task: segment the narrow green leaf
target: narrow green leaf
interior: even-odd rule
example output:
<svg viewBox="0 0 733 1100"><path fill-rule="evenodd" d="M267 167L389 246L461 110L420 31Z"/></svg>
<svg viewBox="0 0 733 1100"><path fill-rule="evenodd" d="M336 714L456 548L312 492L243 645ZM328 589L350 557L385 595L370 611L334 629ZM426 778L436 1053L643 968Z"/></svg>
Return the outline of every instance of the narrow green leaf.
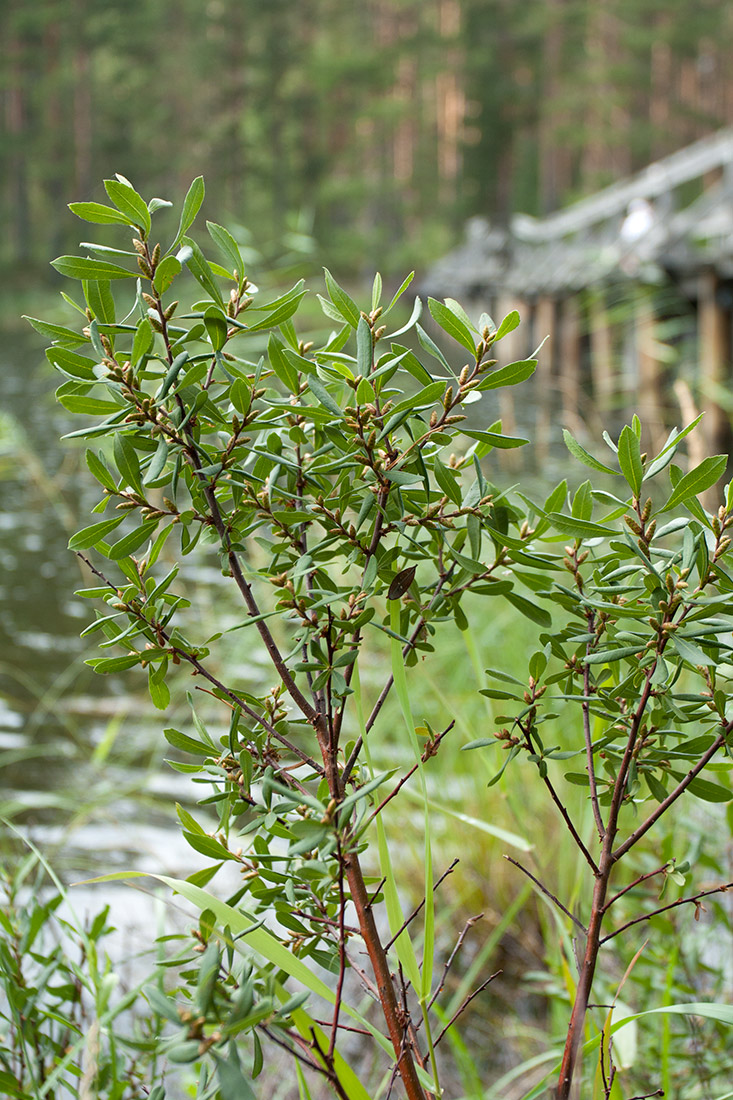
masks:
<svg viewBox="0 0 733 1100"><path fill-rule="evenodd" d="M356 304L353 300L336 281L328 269L324 268L326 286L331 300L343 319L349 322L356 329L361 315Z"/></svg>
<svg viewBox="0 0 733 1100"><path fill-rule="evenodd" d="M133 553L148 540L158 525L158 518L146 522L111 546L105 556L116 561Z"/></svg>
<svg viewBox="0 0 733 1100"><path fill-rule="evenodd" d="M154 333L152 325L148 317L144 317L139 323L136 330L131 355L131 362L134 367L152 348L154 340Z"/></svg>
<svg viewBox="0 0 733 1100"><path fill-rule="evenodd" d="M206 225L210 235L230 264L232 275L236 270L240 285L244 274L244 265L238 244L227 228L207 220Z"/></svg>
<svg viewBox="0 0 733 1100"><path fill-rule="evenodd" d="M565 444L567 448L573 456L587 466L597 471L617 475L618 471L613 470L612 468L596 459L577 441L567 429L563 429L563 436Z"/></svg>
<svg viewBox="0 0 733 1100"><path fill-rule="evenodd" d="M598 651L582 657L582 663L589 665L605 663L612 663L625 658L634 657L639 654L644 655L645 649L644 643L640 641L639 644L616 648Z"/></svg>
<svg viewBox="0 0 733 1100"><path fill-rule="evenodd" d="M448 470L436 455L433 461L433 467L436 479L443 493L459 507L461 506L461 495L460 488L456 479L456 474Z"/></svg>
<svg viewBox="0 0 733 1100"><path fill-rule="evenodd" d="M580 539L602 537L607 537L614 534L613 529L594 522L571 517L555 512L550 512L546 517L559 532Z"/></svg>
<svg viewBox="0 0 733 1100"><path fill-rule="evenodd" d="M499 340L509 333L515 330L520 325L520 314L514 309L503 319L497 330L495 340Z"/></svg>
<svg viewBox="0 0 733 1100"><path fill-rule="evenodd" d="M618 458L621 471L635 497L639 496L644 473L641 458L640 445L638 435L631 426L625 425L620 434L618 444Z"/></svg>
<svg viewBox="0 0 733 1100"><path fill-rule="evenodd" d="M60 346L72 348L88 342L88 338L82 334L76 332L72 329L35 318L28 315L23 315L22 319L28 322L37 332L51 339Z"/></svg>
<svg viewBox="0 0 733 1100"><path fill-rule="evenodd" d="M505 593L505 599L509 602L526 617L537 624L546 628L550 628L552 624L551 616L549 612L535 603L521 596L512 590L511 592Z"/></svg>
<svg viewBox="0 0 733 1100"><path fill-rule="evenodd" d="M117 210L100 203L92 202L74 202L68 204L68 208L77 216L84 221L95 224L115 224L134 225L135 221Z"/></svg>
<svg viewBox="0 0 733 1100"><path fill-rule="evenodd" d="M85 454L87 464L92 474L101 485L113 492L117 490L117 483L101 458L88 448Z"/></svg>
<svg viewBox="0 0 733 1100"><path fill-rule="evenodd" d="M480 392L520 383L526 380L535 373L537 365L537 359L530 359L511 363L497 369L483 377L480 383L476 388Z"/></svg>
<svg viewBox="0 0 733 1100"><path fill-rule="evenodd" d="M118 514L117 517L92 524L75 533L68 542L68 549L73 550L87 549L95 545L122 522L123 516Z"/></svg>
<svg viewBox="0 0 733 1100"><path fill-rule="evenodd" d="M116 465L124 483L136 491L139 495L143 497L143 490L139 462L135 449L127 436L118 431L114 436L113 451Z"/></svg>
<svg viewBox="0 0 733 1100"><path fill-rule="evenodd" d="M213 300L223 308L223 298L210 266L198 244L191 238L185 236L181 238L184 247L177 258L187 266L196 279Z"/></svg>
<svg viewBox="0 0 733 1100"><path fill-rule="evenodd" d="M193 223L203 202L205 192L204 179L200 175L192 182L184 200L177 235L171 248L175 248L183 238L189 228Z"/></svg>
<svg viewBox="0 0 733 1100"><path fill-rule="evenodd" d="M173 747L194 755L199 756L208 757L212 755L212 747L173 728L168 728L164 730L164 737Z"/></svg>
<svg viewBox="0 0 733 1100"><path fill-rule="evenodd" d="M476 353L476 341L469 327L460 319L454 313L451 309L429 296L428 301L428 308L435 322L449 335L469 351L473 357Z"/></svg>
<svg viewBox="0 0 733 1100"><path fill-rule="evenodd" d="M382 317L386 316L391 310L402 295L410 285L416 273L413 271L406 277L398 289L387 307L383 312Z"/></svg>
<svg viewBox="0 0 733 1100"><path fill-rule="evenodd" d="M61 275L78 280L105 281L126 278L135 278L137 273L126 269L118 265L104 261L91 258L70 256L61 256L50 263Z"/></svg>
<svg viewBox="0 0 733 1100"><path fill-rule="evenodd" d="M307 379L308 387L317 399L321 405L334 415L340 418L344 415L338 404L330 394L323 383L314 375L309 375Z"/></svg>
<svg viewBox="0 0 733 1100"><path fill-rule="evenodd" d="M680 478L674 487L670 496L659 512L665 512L679 504L697 496L714 485L724 473L728 462L728 456L722 454L706 458L696 467Z"/></svg>
<svg viewBox="0 0 733 1100"><path fill-rule="evenodd" d="M109 198L119 210L137 226L141 227L145 235L149 233L151 226L151 217L147 205L142 198L129 183L117 180L105 180L104 185Z"/></svg>

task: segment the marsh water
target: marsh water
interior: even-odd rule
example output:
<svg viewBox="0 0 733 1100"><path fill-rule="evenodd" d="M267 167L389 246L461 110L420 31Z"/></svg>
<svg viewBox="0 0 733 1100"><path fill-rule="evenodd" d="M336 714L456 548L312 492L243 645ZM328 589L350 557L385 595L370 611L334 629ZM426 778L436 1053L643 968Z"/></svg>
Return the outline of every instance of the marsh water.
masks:
<svg viewBox="0 0 733 1100"><path fill-rule="evenodd" d="M187 850L175 825L174 801L188 801L193 793L190 781L164 764L165 744L141 679L96 676L83 662L96 648L96 638L82 639L79 634L94 615L90 602L75 596L74 591L90 582L67 545L71 532L96 499L78 441L66 443L59 437L76 426L53 399L54 377L38 340L18 334L4 337L0 354L0 763L0 813L39 845L66 882L124 867L185 872ZM5 845L21 843L7 827Z"/></svg>

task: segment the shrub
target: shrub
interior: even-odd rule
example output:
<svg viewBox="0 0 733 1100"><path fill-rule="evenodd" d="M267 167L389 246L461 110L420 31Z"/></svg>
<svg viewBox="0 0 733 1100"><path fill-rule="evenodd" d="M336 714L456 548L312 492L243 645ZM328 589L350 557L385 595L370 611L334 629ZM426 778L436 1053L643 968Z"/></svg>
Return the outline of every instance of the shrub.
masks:
<svg viewBox="0 0 733 1100"><path fill-rule="evenodd" d="M525 676L503 670L499 640L490 660L488 697L502 702L498 730L463 746L473 752L505 751L502 767L531 769L586 865L577 912L534 878L581 947L565 964L572 1004L557 1085L542 1083L526 1095L569 1097L588 1026L596 1095L617 1098L621 1087L613 1060L613 1005L590 1010L592 985L603 945L672 906L698 906L726 884L663 903L649 899L648 883L679 883L688 871L667 858L642 874L622 869L683 795L723 802L731 791L702 772L727 766L732 722L727 705L733 577L727 570L732 491L711 515L698 500L724 473L726 456L711 457L685 474L672 460L692 426L672 434L658 456L643 455L639 419L623 429L607 463L596 459L566 432L568 450L601 479L599 489L586 480L570 497L564 480L539 504L523 491L506 494L490 482L483 462L495 449L519 446L490 416L473 417L499 388L529 379L535 360L497 366L493 349L520 321L514 312L497 325L485 314L475 326L455 300L428 302L433 321L458 347L464 363L456 370L420 324L419 300L408 323L387 329L410 275L385 307L378 275L368 309L361 309L327 270L321 306L332 330L314 343L298 338L293 319L306 292L301 284L263 304L245 270L236 241L222 225L206 223L219 260L209 260L188 233L205 195L200 178L187 193L174 241L165 249L151 237L151 217L170 203L143 200L125 178L105 183L111 205L73 203L80 218L133 231L132 250L86 245L91 256L62 256L53 266L82 285L83 330L33 321L53 342L48 358L66 379L57 394L65 408L90 420L70 435L91 441L86 460L102 491L95 518L69 541L93 577L83 596L106 606L93 621L106 653L90 662L100 674L145 668L154 704L167 708L171 667L184 666L227 716L228 733L213 737L192 704L192 728L164 732L170 744L196 761L179 766L212 784L204 803L219 815L213 835L186 809L178 811L185 838L210 864L184 881L160 877L200 909L198 965L188 969L178 1000L151 992L153 1007L178 1029L166 1046L171 1060L202 1062L199 1096L249 1097L263 1063L263 1039L288 1049L305 1096L307 1068L340 1097L361 1100L390 1089L397 1074L410 1100L441 1095L439 1043L471 998L448 1020L440 1008L446 975L435 972L435 918L441 895L433 872L428 784L450 730L415 721L409 673L450 623L465 631L464 599L506 600L537 627L537 647ZM220 658L221 635L195 637L182 585L193 551L215 556L241 613L242 653L257 639L273 680L259 693ZM424 810L423 904L405 915L385 812L406 783L417 784ZM415 763L405 772L374 773L369 739L390 692L397 697L405 728L389 733L411 747ZM375 1081L362 1081L343 1042L355 1028L373 1043L381 1063ZM363 658L386 640L392 662L373 698L361 685ZM225 900L206 887L225 863L241 870L241 886ZM173 299L187 270L198 283L194 304L184 313ZM726 1006L692 1006L686 1009L728 1020ZM376 1015L363 1007L361 988L380 1004ZM571 797L579 784L593 818Z"/></svg>

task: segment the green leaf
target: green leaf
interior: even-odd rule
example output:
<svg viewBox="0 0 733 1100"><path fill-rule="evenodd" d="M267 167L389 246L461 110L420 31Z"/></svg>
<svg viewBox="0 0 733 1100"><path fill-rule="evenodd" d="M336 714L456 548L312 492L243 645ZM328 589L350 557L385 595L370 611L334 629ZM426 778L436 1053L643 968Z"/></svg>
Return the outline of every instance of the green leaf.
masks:
<svg viewBox="0 0 733 1100"><path fill-rule="evenodd" d="M162 296L169 288L175 278L180 272L182 268L180 261L175 256L169 255L162 259L155 269L153 281L153 285L158 294Z"/></svg>
<svg viewBox="0 0 733 1100"><path fill-rule="evenodd" d="M213 751L211 746L177 730L172 728L168 728L164 730L164 738L175 748L197 756L209 757L213 755Z"/></svg>
<svg viewBox="0 0 733 1100"><path fill-rule="evenodd" d="M451 376L455 378L455 374L442 352L431 338L418 323L415 327L420 344L432 357L436 359Z"/></svg>
<svg viewBox="0 0 733 1100"><path fill-rule="evenodd" d="M207 220L206 225L210 235L230 264L232 273L236 271L241 284L244 273L244 265L239 247L233 236L226 228Z"/></svg>
<svg viewBox="0 0 733 1100"><path fill-rule="evenodd" d="M590 654L582 658L582 663L589 665L604 663L611 663L640 654L645 654L645 644L640 640L638 644L634 645L598 651Z"/></svg>
<svg viewBox="0 0 733 1100"><path fill-rule="evenodd" d="M92 667L96 673L104 674L127 670L137 665L140 661L144 659L144 654L140 653L131 653L125 655L107 658L92 658L85 661L85 663Z"/></svg>
<svg viewBox="0 0 733 1100"><path fill-rule="evenodd" d="M129 182L118 179L112 180L104 180L104 186L110 199L118 209L130 219L134 225L141 227L145 236L149 233L151 226L151 217L146 203Z"/></svg>
<svg viewBox="0 0 733 1100"><path fill-rule="evenodd" d="M512 310L502 321L496 333L495 338L498 342L504 336L513 331L520 325L520 315L516 310Z"/></svg>
<svg viewBox="0 0 733 1100"><path fill-rule="evenodd" d="M433 298L429 297L428 302L429 311L436 322L444 331L465 348L475 357L476 351L476 341L471 330L448 306L441 303Z"/></svg>
<svg viewBox="0 0 733 1100"><path fill-rule="evenodd" d="M722 454L705 458L699 465L680 478L660 512L664 512L689 499L697 496L714 485L724 473L728 462L728 456Z"/></svg>
<svg viewBox="0 0 733 1100"><path fill-rule="evenodd" d="M703 778L698 777L690 781L687 790L696 797L708 802L719 803L730 802L733 798L733 791L718 784L713 783Z"/></svg>
<svg viewBox="0 0 733 1100"><path fill-rule="evenodd" d="M118 265L104 261L91 258L70 256L61 256L50 263L61 275L78 280L104 281L125 278L135 278L137 274Z"/></svg>
<svg viewBox="0 0 733 1100"><path fill-rule="evenodd" d="M327 390L324 384L314 375L309 375L307 379L308 387L320 403L322 405L335 416L341 418L343 414L341 409L337 403Z"/></svg>
<svg viewBox="0 0 733 1100"><path fill-rule="evenodd" d="M228 331L228 326L226 318L222 311L216 306L211 306L206 309L204 316L204 324L212 346L215 351L219 351L223 348L227 341Z"/></svg>
<svg viewBox="0 0 733 1100"><path fill-rule="evenodd" d="M115 462L119 472L125 484L131 487L138 495L143 496L143 490L139 462L135 449L127 436L119 432L114 435L113 451Z"/></svg>
<svg viewBox="0 0 733 1100"><path fill-rule="evenodd" d="M343 290L333 277L328 269L324 268L326 286L331 300L343 319L356 328L361 315L359 310L352 298Z"/></svg>
<svg viewBox="0 0 733 1100"><path fill-rule="evenodd" d="M589 480L585 480L578 488L573 498L571 509L573 519L584 521L589 521L591 517L593 508L592 486Z"/></svg>
<svg viewBox="0 0 733 1100"><path fill-rule="evenodd" d="M122 522L124 515L117 515L116 517L92 524L75 533L68 542L68 549L73 550L87 549L95 545Z"/></svg>
<svg viewBox="0 0 733 1100"><path fill-rule="evenodd" d="M552 626L552 619L549 612L535 603L519 595L515 591L505 593L504 598L529 619L539 625L548 628Z"/></svg>
<svg viewBox="0 0 733 1100"><path fill-rule="evenodd" d="M526 380L534 374L537 366L537 359L531 359L512 362L484 376L476 389L482 391L518 384Z"/></svg>
<svg viewBox="0 0 733 1100"><path fill-rule="evenodd" d="M88 415L108 415L120 411L120 407L116 402L88 397L85 393L62 393L60 389L56 395L59 402L62 406L72 413Z"/></svg>
<svg viewBox="0 0 733 1100"><path fill-rule="evenodd" d="M549 512L546 517L559 532L580 539L602 537L607 537L614 534L613 529L597 523L568 516L555 512Z"/></svg>
<svg viewBox="0 0 733 1100"><path fill-rule="evenodd" d="M618 444L618 455L619 465L622 473L633 492L634 496L638 498L643 478L643 466L641 458L639 438L631 426L625 425L620 434Z"/></svg>
<svg viewBox="0 0 733 1100"><path fill-rule="evenodd" d="M207 835L203 835L197 832L188 832L182 829L182 835L187 842L193 849L201 854L218 861L225 860L236 860L235 856L229 852L227 848L214 838Z"/></svg>
<svg viewBox="0 0 733 1100"><path fill-rule="evenodd" d="M563 429L563 437L566 446L572 455L587 466L597 471L617 475L617 471L596 459L587 451L581 445L572 435L567 429Z"/></svg>
<svg viewBox="0 0 733 1100"><path fill-rule="evenodd" d="M105 556L116 561L131 554L146 542L157 527L159 520L153 519L147 521L111 546Z"/></svg>
<svg viewBox="0 0 733 1100"><path fill-rule="evenodd" d="M119 211L100 203L94 202L74 202L68 204L68 208L81 219L87 222L97 224L114 224L135 225L134 221Z"/></svg>
<svg viewBox="0 0 733 1100"><path fill-rule="evenodd" d="M197 243L185 235L182 239L184 247L178 257L189 269L199 283L215 302L223 308L223 299L210 266Z"/></svg>
<svg viewBox="0 0 733 1100"><path fill-rule="evenodd" d="M465 428L461 425L459 429L462 434L470 438L477 440L489 448L506 449L511 449L526 445L530 441L522 437L515 437L488 431L481 431Z"/></svg>
<svg viewBox="0 0 733 1100"><path fill-rule="evenodd" d="M139 323L136 330L131 353L131 362L134 367L152 348L154 340L154 331L151 323L148 317L144 317Z"/></svg>
<svg viewBox="0 0 733 1100"><path fill-rule="evenodd" d="M180 242L189 228L193 223L202 204L205 194L204 178L200 175L192 182L184 200L177 234L172 248L176 247Z"/></svg>
<svg viewBox="0 0 733 1100"><path fill-rule="evenodd" d="M461 506L461 495L460 488L457 482L455 473L448 470L436 455L433 461L433 467L436 479L444 494L450 499L459 507Z"/></svg>
<svg viewBox="0 0 733 1100"><path fill-rule="evenodd" d="M285 385L290 392L297 395L299 391L298 378L298 373L286 356L284 346L274 333L271 333L268 339L268 356L271 367L277 376Z"/></svg>
<svg viewBox="0 0 733 1100"><path fill-rule="evenodd" d="M398 289L387 307L381 316L386 316L394 306L403 293L404 293L411 283L416 273L413 271L406 277Z"/></svg>
<svg viewBox="0 0 733 1100"><path fill-rule="evenodd" d="M95 361L63 347L54 346L46 350L46 357L56 369L70 377L96 384L97 378L94 372Z"/></svg>
<svg viewBox="0 0 733 1100"><path fill-rule="evenodd" d="M113 492L117 490L117 484L101 457L97 455L92 451L88 449L85 454L87 464L92 474L101 485Z"/></svg>

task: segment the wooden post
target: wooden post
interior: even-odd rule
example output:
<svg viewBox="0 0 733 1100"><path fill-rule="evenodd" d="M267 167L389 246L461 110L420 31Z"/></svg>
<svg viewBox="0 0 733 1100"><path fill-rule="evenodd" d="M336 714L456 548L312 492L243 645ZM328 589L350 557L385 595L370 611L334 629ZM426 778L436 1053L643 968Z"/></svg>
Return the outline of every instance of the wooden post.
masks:
<svg viewBox="0 0 733 1100"><path fill-rule="evenodd" d="M643 448L648 445L656 453L664 443L665 429L661 398L662 394L663 379L655 344L656 321L651 296L642 292L637 298L635 306L635 332L638 369L638 384L636 408L646 434L646 442L642 440Z"/></svg>
<svg viewBox="0 0 733 1100"><path fill-rule="evenodd" d="M536 408L536 451L538 460L542 461L547 455L550 438L552 411L552 378L554 370L555 323L555 301L548 297L542 297L537 300L535 312L535 341L537 345L545 341L539 353L534 388Z"/></svg>
<svg viewBox="0 0 733 1100"><path fill-rule="evenodd" d="M585 426L580 410L580 389L581 381L580 358L580 331L578 301L576 297L569 297L560 302L559 333L559 367L558 378L561 395L563 425L575 433L585 434Z"/></svg>
<svg viewBox="0 0 733 1100"><path fill-rule="evenodd" d="M709 454L721 453L729 449L731 433L729 415L718 403L718 391L727 386L730 366L730 318L726 310L718 303L717 296L719 279L713 268L700 272L698 284L698 337L700 400L706 415L702 427Z"/></svg>
<svg viewBox="0 0 733 1100"><path fill-rule="evenodd" d="M496 303L498 308L495 320L498 326L506 315L516 309L519 313L522 322L519 327L506 335L496 347L495 353L501 365L525 358L525 347L529 322L529 311L527 303L507 295L501 295ZM517 435L517 420L515 410L515 387L501 388L498 393L499 412L502 422L502 430L505 435ZM516 470L521 466L522 458L518 450L507 449L500 451L500 460L505 469Z"/></svg>
<svg viewBox="0 0 733 1100"><path fill-rule="evenodd" d="M588 295L588 306L590 326L591 374L593 403L601 419L605 422L606 417L612 406L616 392L615 366L613 350L613 337L603 289L599 288Z"/></svg>

